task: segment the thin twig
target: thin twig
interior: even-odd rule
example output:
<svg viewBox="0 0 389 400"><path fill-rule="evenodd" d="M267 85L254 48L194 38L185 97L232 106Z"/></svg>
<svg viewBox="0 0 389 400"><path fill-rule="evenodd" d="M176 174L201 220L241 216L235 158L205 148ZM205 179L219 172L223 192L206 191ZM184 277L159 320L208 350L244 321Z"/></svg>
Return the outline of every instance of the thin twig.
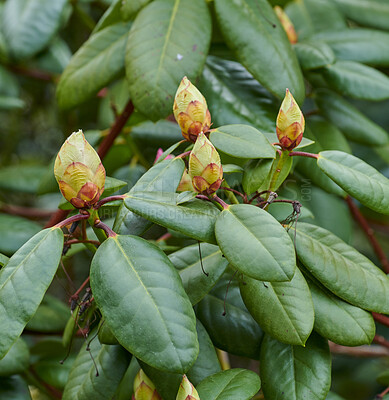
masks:
<svg viewBox="0 0 389 400"><path fill-rule="evenodd" d="M89 213L85 214L78 214L68 218L56 224L55 227L60 228L78 221L87 219L90 217Z"/></svg>
<svg viewBox="0 0 389 400"><path fill-rule="evenodd" d="M7 214L20 216L26 218L35 220L36 219L44 219L48 218L52 215L53 211L39 209L37 208L32 208L12 205L6 204L1 204L0 207L0 211Z"/></svg>
<svg viewBox="0 0 389 400"><path fill-rule="evenodd" d="M93 208L96 209L98 209L105 204L112 201L120 200L124 200L127 196L128 195L113 195L115 196L110 196L103 199L96 203Z"/></svg>
<svg viewBox="0 0 389 400"><path fill-rule="evenodd" d="M354 347L351 347L339 345L329 341L329 345L331 353L345 355L353 357L362 358L367 358L388 357L389 355L389 350L384 347L376 345L366 345Z"/></svg>
<svg viewBox="0 0 389 400"><path fill-rule="evenodd" d="M384 337L379 335L375 335L374 340L373 338L373 343L379 344L380 345L388 349L389 349L389 341L387 341Z"/></svg>
<svg viewBox="0 0 389 400"><path fill-rule="evenodd" d="M308 157L312 158L317 159L320 157L318 156L320 155L306 152L297 151L293 151L289 153L289 156L299 156Z"/></svg>
<svg viewBox="0 0 389 400"><path fill-rule="evenodd" d="M101 221L100 220L96 220L94 226L97 228L101 229L106 233L108 237L116 237L117 235L110 227Z"/></svg>
<svg viewBox="0 0 389 400"><path fill-rule="evenodd" d="M374 320L385 326L389 327L389 317L382 315L378 313L372 312L372 317L373 315Z"/></svg>
<svg viewBox="0 0 389 400"><path fill-rule="evenodd" d="M388 386L385 390L376 396L376 399L383 399L384 396L389 393L389 388Z"/></svg>

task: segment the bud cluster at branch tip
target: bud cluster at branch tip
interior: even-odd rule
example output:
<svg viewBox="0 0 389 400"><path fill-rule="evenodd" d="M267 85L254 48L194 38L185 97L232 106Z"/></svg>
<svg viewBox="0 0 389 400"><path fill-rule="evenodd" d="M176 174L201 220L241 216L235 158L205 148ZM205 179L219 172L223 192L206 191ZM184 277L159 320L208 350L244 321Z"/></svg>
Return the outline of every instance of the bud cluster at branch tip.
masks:
<svg viewBox="0 0 389 400"><path fill-rule="evenodd" d="M274 10L281 24L287 35L288 39L291 44L293 44L297 43L298 39L298 37L295 29L293 24L286 13L285 12L281 7L275 5Z"/></svg>
<svg viewBox="0 0 389 400"><path fill-rule="evenodd" d="M87 141L84 136L83 132L80 130L70 135L61 148L56 158L54 166L54 174L63 195L75 208L89 208L95 204L99 199L104 190L105 180L106 175L105 170L98 155L94 149Z"/></svg>
<svg viewBox="0 0 389 400"><path fill-rule="evenodd" d="M136 376L134 380L134 384L133 388L134 392L132 400L162 400L162 399L156 390L154 385L150 379L146 375L142 369L141 369Z"/></svg>
<svg viewBox="0 0 389 400"><path fill-rule="evenodd" d="M301 143L305 127L305 120L302 112L289 90L286 88L286 94L279 111L276 122L276 130L278 139L283 149L291 151Z"/></svg>
<svg viewBox="0 0 389 400"><path fill-rule="evenodd" d="M195 142L200 132L207 132L211 125L211 116L207 106L206 100L199 90L193 85L187 77L184 77L179 86L176 93L173 108L174 116L181 129L183 137L187 140Z"/></svg>
<svg viewBox="0 0 389 400"><path fill-rule="evenodd" d="M217 191L222 183L223 173L220 157L216 149L203 133L200 133L192 150L189 159L189 169L188 174L191 179L194 190L199 193L205 195L211 195Z"/></svg>
<svg viewBox="0 0 389 400"><path fill-rule="evenodd" d="M200 400L200 398L197 391L188 379L186 375L184 375L181 383L179 389L176 399L177 400Z"/></svg>

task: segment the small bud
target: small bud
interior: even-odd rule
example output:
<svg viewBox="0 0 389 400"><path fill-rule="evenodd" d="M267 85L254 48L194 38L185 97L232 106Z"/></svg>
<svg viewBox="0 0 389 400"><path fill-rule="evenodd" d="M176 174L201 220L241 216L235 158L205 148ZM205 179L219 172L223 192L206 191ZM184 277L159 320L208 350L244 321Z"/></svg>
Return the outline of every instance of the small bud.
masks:
<svg viewBox="0 0 389 400"><path fill-rule="evenodd" d="M189 175L192 180L192 183L194 190L201 194L210 195L216 192L219 188L222 182L223 172L221 164L220 157L218 153L212 144L203 133L200 133L190 155L189 162Z"/></svg>
<svg viewBox="0 0 389 400"><path fill-rule="evenodd" d="M187 77L184 77L179 86L176 93L173 108L174 116L182 131L182 134L185 139L195 142L199 133L208 131L211 125L211 116L207 106L206 100L199 90L191 83Z"/></svg>
<svg viewBox="0 0 389 400"><path fill-rule="evenodd" d="M279 142L284 149L290 151L299 145L302 139L305 127L305 120L303 114L289 90L286 88L286 94L279 111L276 122L276 130Z"/></svg>
<svg viewBox="0 0 389 400"><path fill-rule="evenodd" d="M156 390L154 385L150 379L146 375L142 369L141 369L136 376L134 380L134 394L133 399L136 400L162 400L162 399Z"/></svg>
<svg viewBox="0 0 389 400"><path fill-rule="evenodd" d="M159 160L163 153L164 152L162 148L158 148L156 155L156 157L154 161L154 165ZM168 155L163 159L165 160L169 159L173 159L174 158L173 155L170 154Z"/></svg>
<svg viewBox="0 0 389 400"><path fill-rule="evenodd" d="M274 9L275 12L284 29L291 44L293 44L297 43L298 39L293 23L291 21L288 16L282 8L278 6L275 6Z"/></svg>
<svg viewBox="0 0 389 400"><path fill-rule="evenodd" d="M98 155L91 145L86 140L81 129L77 132L74 132L65 142L62 146L55 161L54 170L54 174L63 195L74 207L79 208L89 207L96 203L99 199L104 190L105 178L105 170Z"/></svg>
<svg viewBox="0 0 389 400"><path fill-rule="evenodd" d="M197 391L185 375L184 375L177 395L176 400L200 400L200 398Z"/></svg>
<svg viewBox="0 0 389 400"><path fill-rule="evenodd" d="M192 180L190 176L189 175L187 170L185 170L182 176L181 180L177 189L178 192L190 191L194 192L195 191L192 184Z"/></svg>

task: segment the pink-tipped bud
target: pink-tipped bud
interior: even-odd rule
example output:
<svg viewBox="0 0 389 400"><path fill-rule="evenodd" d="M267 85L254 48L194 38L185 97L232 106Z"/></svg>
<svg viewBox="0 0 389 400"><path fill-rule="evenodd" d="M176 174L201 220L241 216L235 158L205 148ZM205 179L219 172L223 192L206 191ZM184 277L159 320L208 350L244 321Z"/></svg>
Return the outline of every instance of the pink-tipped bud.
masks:
<svg viewBox="0 0 389 400"><path fill-rule="evenodd" d="M197 391L192 384L188 379L186 375L184 375L177 395L176 400L200 400L200 398Z"/></svg>
<svg viewBox="0 0 389 400"><path fill-rule="evenodd" d="M297 43L298 39L298 37L293 24L286 13L285 12L281 7L275 5L274 10L286 33L290 43L293 44Z"/></svg>

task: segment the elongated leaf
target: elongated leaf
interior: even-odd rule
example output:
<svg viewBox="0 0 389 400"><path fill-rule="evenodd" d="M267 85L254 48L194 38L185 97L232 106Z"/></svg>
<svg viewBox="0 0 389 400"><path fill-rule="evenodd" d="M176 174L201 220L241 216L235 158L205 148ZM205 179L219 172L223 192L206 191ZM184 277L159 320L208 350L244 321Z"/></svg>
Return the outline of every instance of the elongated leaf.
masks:
<svg viewBox="0 0 389 400"><path fill-rule="evenodd" d="M294 276L290 282L264 282L248 278L245 278L245 282L241 284L240 289L246 306L251 314L265 332L280 341L288 344L299 345L304 345L310 334L313 328L314 320L314 314L313 303L307 283L297 267Z"/></svg>
<svg viewBox="0 0 389 400"><path fill-rule="evenodd" d="M321 89L316 91L315 101L319 108L326 118L339 128L349 139L366 145L375 146L384 144L388 142L388 134L379 126L364 115L356 108L340 96L328 90Z"/></svg>
<svg viewBox="0 0 389 400"><path fill-rule="evenodd" d="M307 40L302 42L296 43L293 47L297 55L300 65L303 70L309 70L324 67L335 62L335 55L331 48L326 43L318 41L309 41Z"/></svg>
<svg viewBox="0 0 389 400"><path fill-rule="evenodd" d="M223 258L219 247L209 244L204 243L200 245L194 245L186 247L170 255L169 257L174 266L178 269L183 283L184 288L187 293L192 305L197 304L212 288L224 272L228 264L227 260ZM201 270L203 265L205 273ZM200 250L201 252L201 260L200 257Z"/></svg>
<svg viewBox="0 0 389 400"><path fill-rule="evenodd" d="M354 61L379 66L389 66L389 33L376 30L359 28L349 29L321 32L314 36L315 40L319 40L324 42L331 47L338 60L343 60Z"/></svg>
<svg viewBox="0 0 389 400"><path fill-rule="evenodd" d="M295 254L293 244L283 227L269 214L265 211L251 205L244 205L233 205L223 211L216 220L215 231L217 241L223 253L230 263L241 272L246 275L255 279L273 281L288 281L292 279L295 271Z"/></svg>
<svg viewBox="0 0 389 400"><path fill-rule="evenodd" d="M129 19L133 17L146 5L151 1L149 0L124 0L122 1L121 2L121 12L124 19Z"/></svg>
<svg viewBox="0 0 389 400"><path fill-rule="evenodd" d="M384 100L389 98L389 78L384 74L371 67L352 61L337 61L336 63L326 66L323 70L323 75L329 86L347 96L354 98L368 100Z"/></svg>
<svg viewBox="0 0 389 400"><path fill-rule="evenodd" d="M202 398L209 400L226 400L231 399L250 400L259 390L261 386L261 382L259 376L252 371L237 368L220 372L209 377L202 381L197 387L197 391Z"/></svg>
<svg viewBox="0 0 389 400"><path fill-rule="evenodd" d="M389 215L389 179L368 164L354 156L349 154L337 151L324 151L319 154L318 162L318 166L334 181L348 193L368 207L380 213Z"/></svg>
<svg viewBox="0 0 389 400"><path fill-rule="evenodd" d="M3 267L8 263L9 259L8 257L3 254L0 253L0 270L2 266Z"/></svg>
<svg viewBox="0 0 389 400"><path fill-rule="evenodd" d="M177 195L173 193L153 192L137 192L129 194L125 201L125 206L132 211L153 222L177 231L194 239L211 243L216 243L214 232L215 226L216 218L220 213L218 209L211 203L197 199L195 199L183 204L177 205Z"/></svg>
<svg viewBox="0 0 389 400"><path fill-rule="evenodd" d="M130 95L137 109L154 121L165 117L172 112L174 96L181 79L186 75L193 80L201 73L205 60L211 37L211 21L208 9L204 0L156 0L141 10L136 19L131 30L126 50L126 71L129 87Z"/></svg>
<svg viewBox="0 0 389 400"><path fill-rule="evenodd" d="M66 0L58 0L54 1L48 0L14 0L10 1L6 1L4 7L2 14L2 26L8 49L14 59L25 59L32 56L44 48L49 42L59 27L61 16L63 9L66 4Z"/></svg>
<svg viewBox="0 0 389 400"><path fill-rule="evenodd" d="M96 398L103 400L107 400L111 399L125 372L129 364L131 356L120 346L115 346L101 345L97 339L90 342L90 352L86 350L87 342L81 349L73 365L69 375L69 379L65 387L63 396L63 400L86 400ZM92 362L91 354L96 362L96 365ZM97 370L99 375L96 376Z"/></svg>
<svg viewBox="0 0 389 400"><path fill-rule="evenodd" d="M271 170L273 162L273 159L261 159L257 160L252 160L245 166L242 183L245 193L250 194L255 193L253 192L258 191L267 190L264 187Z"/></svg>
<svg viewBox="0 0 389 400"><path fill-rule="evenodd" d="M261 365L260 374L262 382L262 388L267 400L272 400L282 398L293 400L309 399L310 400L321 400L325 399L330 387L331 377L331 357L326 339L316 335L312 335L308 340L305 347L286 345L266 335L263 342L261 350Z"/></svg>
<svg viewBox="0 0 389 400"><path fill-rule="evenodd" d="M26 343L23 339L19 337L5 356L5 357L0 360L0 376L5 376L17 374L21 373L28 368L29 364L29 360L30 356L28 347Z"/></svg>
<svg viewBox="0 0 389 400"><path fill-rule="evenodd" d="M43 297L55 274L62 253L63 239L63 234L60 228L50 228L42 231L37 234L19 249L11 258L5 267L0 270L0 302L1 306L0 321L0 325L4 331L0 338L0 359L2 359L9 350L20 335L28 322L35 313Z"/></svg>
<svg viewBox="0 0 389 400"><path fill-rule="evenodd" d="M357 346L371 343L375 334L375 325L372 315L368 312L343 301L325 289L321 288L310 280L308 280L309 287L311 292L315 310L315 320L314 329L322 336L338 344L348 346Z"/></svg>
<svg viewBox="0 0 389 400"><path fill-rule="evenodd" d="M124 67L124 53L130 27L130 23L117 23L106 28L92 35L82 46L73 57L62 75L57 88L57 97L60 108L70 108L82 103L91 97L121 73Z"/></svg>
<svg viewBox="0 0 389 400"><path fill-rule="evenodd" d="M211 132L210 137L211 142L215 145L215 147L225 153L235 157L244 158L275 158L275 149L263 134L254 128L247 125L238 125L227 125L217 128Z"/></svg>
<svg viewBox="0 0 389 400"><path fill-rule="evenodd" d="M175 143L183 139L182 133L180 128L178 124L171 121L165 120L160 120L155 123L149 121L145 121L131 128L131 137L142 143L152 144L159 147L160 146L165 147L170 146Z"/></svg>
<svg viewBox="0 0 389 400"><path fill-rule="evenodd" d="M31 400L30 392L27 384L19 375L15 375L10 377L4 378L0 378L0 396L5 399L10 400Z"/></svg>
<svg viewBox="0 0 389 400"><path fill-rule="evenodd" d="M109 326L118 340L126 349L145 362L153 367L171 372L185 373L196 359L199 350L195 328L195 316L189 300L183 288L178 274L173 265L168 258L160 249L143 239L132 236L118 236L108 239L100 246L92 261L91 274L91 285L94 296L99 307ZM115 260L114 267L111 260Z"/></svg>
<svg viewBox="0 0 389 400"><path fill-rule="evenodd" d="M226 2L222 0L215 0L216 13L221 30L229 46L236 54L239 60L260 83L279 98L283 98L285 94L285 88L289 88L298 102L302 104L305 94L304 83L300 67L283 28L268 2L264 0L240 0L232 2ZM261 57L257 58L259 53Z"/></svg>
<svg viewBox="0 0 389 400"><path fill-rule="evenodd" d="M102 30L108 26L115 24L122 21L123 20L121 10L122 4L121 0L113 0L110 6L109 7L99 20L96 25L92 32L92 34Z"/></svg>
<svg viewBox="0 0 389 400"><path fill-rule="evenodd" d="M298 257L310 273L334 294L354 305L368 310L385 313L389 313L389 278L367 258L356 250L328 231L320 227L305 223L298 223L296 237L296 246ZM290 235L294 235L295 228L289 230Z"/></svg>

